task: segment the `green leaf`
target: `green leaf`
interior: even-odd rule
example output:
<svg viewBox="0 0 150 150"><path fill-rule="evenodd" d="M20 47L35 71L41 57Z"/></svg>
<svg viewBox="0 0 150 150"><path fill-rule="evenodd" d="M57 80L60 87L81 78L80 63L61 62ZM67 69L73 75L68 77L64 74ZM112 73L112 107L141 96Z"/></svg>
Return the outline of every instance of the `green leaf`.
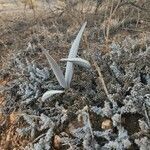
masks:
<svg viewBox="0 0 150 150"><path fill-rule="evenodd" d="M46 92L45 92L42 97L42 100L43 102L47 99L56 94L60 94L64 92L65 91L59 90L51 90Z"/></svg>
<svg viewBox="0 0 150 150"><path fill-rule="evenodd" d="M76 57L78 50L82 35L84 30L87 23L86 21L82 26L71 47L68 58L70 59L71 58L76 58ZM67 85L67 87L70 87L71 79L72 81L73 71L73 66L72 62L69 62L68 60L66 67L65 78Z"/></svg>
<svg viewBox="0 0 150 150"><path fill-rule="evenodd" d="M63 75L62 71L56 61L50 56L48 52L44 49L43 52L45 55L49 63L50 64L53 71L59 83L63 88L67 88L67 86L64 75Z"/></svg>
<svg viewBox="0 0 150 150"><path fill-rule="evenodd" d="M87 69L91 68L91 66L89 62L88 61L81 58L64 58L62 59L61 60L61 61L65 61L72 62L74 64L76 64L85 68L89 68Z"/></svg>

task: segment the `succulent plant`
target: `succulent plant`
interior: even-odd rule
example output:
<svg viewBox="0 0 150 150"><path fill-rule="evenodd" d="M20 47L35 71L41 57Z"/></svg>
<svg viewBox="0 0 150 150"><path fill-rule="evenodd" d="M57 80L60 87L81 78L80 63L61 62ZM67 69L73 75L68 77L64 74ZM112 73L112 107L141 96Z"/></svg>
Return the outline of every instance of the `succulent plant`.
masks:
<svg viewBox="0 0 150 150"><path fill-rule="evenodd" d="M74 70L74 64L76 64L86 68L90 68L91 66L89 62L88 61L81 58L76 58L79 46L83 32L87 23L86 21L82 26L73 43L69 52L68 58L64 58L60 60L62 61L66 61L67 62L65 76L64 76L62 71L57 63L49 54L46 49L42 48L45 55L55 75L60 85L61 86L65 89L71 88L70 87L70 85L72 78ZM51 90L46 92L45 92L42 97L42 101L44 101L53 95L62 93L65 91L61 90Z"/></svg>

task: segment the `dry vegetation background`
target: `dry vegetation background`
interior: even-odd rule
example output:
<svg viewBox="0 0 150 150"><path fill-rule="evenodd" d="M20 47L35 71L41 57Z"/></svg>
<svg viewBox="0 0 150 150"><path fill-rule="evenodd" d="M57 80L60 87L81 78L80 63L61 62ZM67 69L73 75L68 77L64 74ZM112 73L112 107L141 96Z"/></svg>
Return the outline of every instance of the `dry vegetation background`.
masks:
<svg viewBox="0 0 150 150"><path fill-rule="evenodd" d="M44 58L38 45L38 43L42 44L45 48L49 50L50 54L57 60L66 56L73 40L80 26L87 20L87 25L80 47L80 54L89 59L92 65L96 68L90 57L92 54L105 55L109 54L111 50L110 45L113 43L122 44L122 42L126 37L130 37L129 41L131 42L131 39L139 41L135 45L134 51L141 49L141 50L150 44L150 0L96 0L98 1L90 0L59 0L35 0L30 3L25 0L0 0L0 81L0 107L0 149L9 150L13 149L14 150L22 149L30 143L35 143L38 141L37 137L44 133L46 130L37 133L33 140L29 135L25 137L19 136L15 129L27 126L21 115L23 113L34 114L34 109L37 107L33 104L26 106L21 106L20 102L16 96L14 90L11 99L11 103L6 96L9 93L3 91L3 87L10 87L15 86L15 80L20 77L23 78L24 74L18 70L13 70L12 65L15 69L16 64L12 64L14 58L21 54L25 57L27 57L29 62L41 63L43 67L47 62L42 62ZM66 110L75 112L80 109L80 110L87 105L90 107L94 104L100 107L102 102L91 100L92 102L81 100L84 96L82 94L82 89L76 89L76 92L79 91L81 95L72 95L77 99L73 104L66 101L72 96L70 93L64 98L65 102L62 104L65 109ZM145 118L140 114L137 113L130 115L130 112L127 116L123 115L124 124L132 137L130 141L133 141L133 137L139 135L132 135L139 131L138 120L140 118ZM61 135L59 134L63 131L69 132L70 128L75 128L77 122L72 119L66 126L58 126L59 129L55 129L53 136L51 140L52 149L68 149L62 146L60 140ZM115 130L117 129L112 127L112 120L108 117L103 117L98 121L91 112L90 114L90 118L93 128L98 130L105 129L102 125L106 123L106 128ZM78 76L75 76L73 87L75 88L78 86L74 83L77 81L79 86L83 86ZM107 97L105 92L103 92L100 100L104 102ZM83 73L82 78L83 80L92 79ZM139 149L135 143L130 146L130 149ZM26 50L32 47L34 50L32 55ZM96 86L103 91L101 84ZM146 62L149 67L149 55ZM150 138L149 132L146 133L146 137ZM49 107L52 105L43 105L41 107ZM136 122L134 126L131 124L127 122ZM79 149L84 149L79 143ZM27 108L32 110L31 112L26 111ZM123 104L119 101L120 108ZM105 81L105 73L103 69L104 77L103 75ZM49 110L44 110L45 114ZM97 76L97 72L93 75ZM104 139L102 143L106 143ZM98 65L100 66L101 59ZM68 106L70 105L75 107Z"/></svg>
<svg viewBox="0 0 150 150"><path fill-rule="evenodd" d="M40 31L40 34L44 34L48 28L41 29L42 25L49 24L49 28L54 28L57 30L59 23L64 23L64 31L69 25L68 31L75 29L85 20L89 21L88 22L88 26L91 27L92 33L95 38L101 38L98 36L104 36L105 40L103 45L99 45L96 40L93 42L87 41L88 46L91 44L106 47L110 41L111 43L113 39L117 38L119 39L130 34L133 35L139 34L137 35L141 37L142 41L145 40L146 35L145 34L149 32L149 23L150 19L149 15L150 13L149 8L150 2L145 0L137 1L106 1L101 0L99 1L77 1L69 0L65 2L65 0L58 1L48 0L42 1L34 0L33 3L27 2L28 0L0 0L0 21L1 37L0 41L1 47L1 62L3 58L3 51L5 56L4 60L6 60L6 54L8 55L12 50L21 48L23 46L27 45L27 41L29 42L30 36L38 34L36 30ZM9 53L6 52L8 49ZM106 52L108 49L106 48Z"/></svg>
<svg viewBox="0 0 150 150"><path fill-rule="evenodd" d="M46 21L49 21L51 28L56 25L58 21L62 23L63 19L67 19L64 22L64 28L67 28L67 26L70 22L69 26L75 29L77 28L79 24L85 20L89 21L89 27L93 26L92 30L96 30L91 33L95 36L100 36L101 31L106 43L103 46L105 47L110 40L112 43L112 38L120 38L119 35L127 35L133 33L138 34L144 41L145 33L149 33L149 23L150 19L149 14L149 1L112 1L114 2L108 1L79 1L81 2L75 1L54 1L50 0L46 1L33 1L33 3L27 1L31 0L23 0L19 1L15 0L0 0L0 10L1 32L1 38L2 52L7 50L6 47L9 47L9 43L12 46L16 46L15 49L19 48L20 44L26 44L25 41L29 40L30 36L24 35L32 28L32 30L37 27L41 27ZM41 34L44 32L40 29ZM36 34L36 31L33 32L32 34ZM48 17L53 18L48 20ZM23 38L19 36L26 36ZM72 28L67 30L73 30ZM90 41L86 41L89 43L90 45ZM5 42L9 42L8 44ZM10 35L13 34L13 36ZM1 57L2 60L2 54Z"/></svg>

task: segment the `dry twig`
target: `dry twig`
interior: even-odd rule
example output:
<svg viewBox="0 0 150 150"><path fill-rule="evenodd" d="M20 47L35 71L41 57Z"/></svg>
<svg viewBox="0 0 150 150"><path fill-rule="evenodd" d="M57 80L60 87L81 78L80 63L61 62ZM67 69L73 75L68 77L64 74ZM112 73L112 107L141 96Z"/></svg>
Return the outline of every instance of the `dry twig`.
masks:
<svg viewBox="0 0 150 150"><path fill-rule="evenodd" d="M94 64L94 68L95 67L98 73L99 77L98 78L100 82L101 82L105 93L109 100L110 100L110 98L106 85L102 74L101 71L100 67L98 66L96 61L93 59L92 60Z"/></svg>

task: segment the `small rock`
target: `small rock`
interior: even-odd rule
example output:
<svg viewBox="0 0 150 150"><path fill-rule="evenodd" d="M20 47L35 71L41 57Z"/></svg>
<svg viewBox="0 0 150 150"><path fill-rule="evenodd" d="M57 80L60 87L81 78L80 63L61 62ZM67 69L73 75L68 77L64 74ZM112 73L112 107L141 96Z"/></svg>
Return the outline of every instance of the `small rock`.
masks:
<svg viewBox="0 0 150 150"><path fill-rule="evenodd" d="M57 135L55 135L54 138L54 148L59 149L60 149L61 143L61 138Z"/></svg>
<svg viewBox="0 0 150 150"><path fill-rule="evenodd" d="M103 121L101 125L101 128L105 130L110 129L112 129L112 121L109 119L107 119Z"/></svg>

